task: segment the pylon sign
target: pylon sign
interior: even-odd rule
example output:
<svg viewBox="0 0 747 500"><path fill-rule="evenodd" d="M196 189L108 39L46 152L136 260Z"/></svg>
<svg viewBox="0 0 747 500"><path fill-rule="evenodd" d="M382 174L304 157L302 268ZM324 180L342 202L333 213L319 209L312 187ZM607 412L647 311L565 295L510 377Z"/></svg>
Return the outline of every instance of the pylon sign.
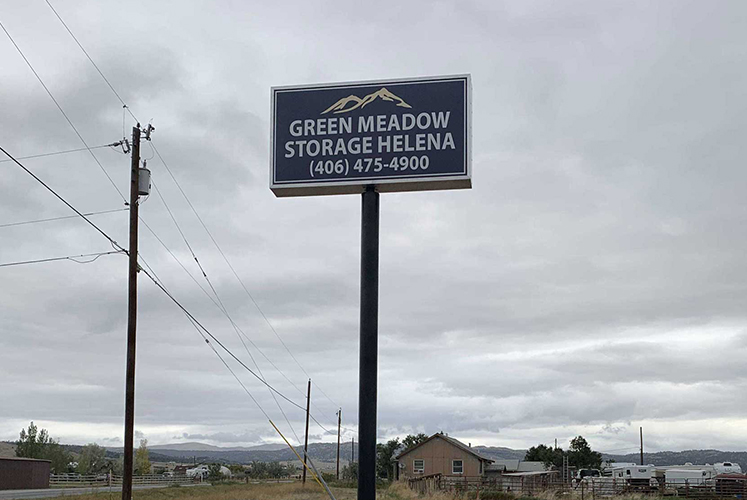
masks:
<svg viewBox="0 0 747 500"><path fill-rule="evenodd" d="M462 189L471 187L470 129L471 123L471 82L469 74L412 79L339 83L303 86L272 87L271 92L271 144L270 187L277 197L362 193L367 185L375 185L378 192Z"/></svg>

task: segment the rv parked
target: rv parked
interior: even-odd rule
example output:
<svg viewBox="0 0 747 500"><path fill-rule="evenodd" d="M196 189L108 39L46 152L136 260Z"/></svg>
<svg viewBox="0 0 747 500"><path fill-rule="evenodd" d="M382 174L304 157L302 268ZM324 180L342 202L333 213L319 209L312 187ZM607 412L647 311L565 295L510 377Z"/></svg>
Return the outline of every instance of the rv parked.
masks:
<svg viewBox="0 0 747 500"><path fill-rule="evenodd" d="M742 469L738 463L730 462L723 462L714 464L714 468L718 474L742 474Z"/></svg>
<svg viewBox="0 0 747 500"><path fill-rule="evenodd" d="M612 469L612 476L616 481L625 480L629 486L633 486L639 488L657 488L659 483L656 477L657 468L653 465L648 465L644 466L620 467Z"/></svg>
<svg viewBox="0 0 747 500"><path fill-rule="evenodd" d="M666 469L664 475L665 484L677 487L680 486L702 486L709 484L714 475L712 470L702 469Z"/></svg>
<svg viewBox="0 0 747 500"><path fill-rule="evenodd" d="M619 463L606 461L602 463L602 475L605 476L612 477L614 468L615 469L630 467L635 467L638 465L635 463L629 463L621 462Z"/></svg>

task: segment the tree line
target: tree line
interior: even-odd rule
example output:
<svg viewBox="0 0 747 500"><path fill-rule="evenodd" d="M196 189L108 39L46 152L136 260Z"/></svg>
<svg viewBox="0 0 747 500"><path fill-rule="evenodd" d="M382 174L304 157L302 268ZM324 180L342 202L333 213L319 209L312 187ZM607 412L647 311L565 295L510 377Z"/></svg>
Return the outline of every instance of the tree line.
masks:
<svg viewBox="0 0 747 500"><path fill-rule="evenodd" d="M529 448L525 456L525 461L536 461L543 462L546 467L554 467L558 469L562 469L564 457L567 457L567 461L569 466L579 469L601 469L602 457L601 453L593 451L589 445L586 439L581 436L577 436L570 441L569 449L564 451L562 448L556 447L555 448L542 444Z"/></svg>
<svg viewBox="0 0 747 500"><path fill-rule="evenodd" d="M39 429L32 420L27 429L20 430L19 439L16 443L16 457L50 460L51 464L50 469L53 474L76 473L86 475L99 474L111 472L118 475L123 474L123 458L108 457L105 448L95 443L90 443L82 447L77 458L56 440L51 437L46 429ZM134 467L134 474L139 475L149 474L151 467L147 445L147 440L141 440L140 445L135 454Z"/></svg>

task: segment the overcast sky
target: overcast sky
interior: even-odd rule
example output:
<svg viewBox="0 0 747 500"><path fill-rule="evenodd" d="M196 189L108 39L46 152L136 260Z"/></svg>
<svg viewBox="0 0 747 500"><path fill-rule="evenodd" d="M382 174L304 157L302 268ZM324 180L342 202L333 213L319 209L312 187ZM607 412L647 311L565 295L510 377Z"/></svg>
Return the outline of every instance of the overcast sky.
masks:
<svg viewBox="0 0 747 500"><path fill-rule="evenodd" d="M473 190L383 195L381 199L379 438L443 431L474 444L524 447L584 435L596 450L634 452L642 425L648 450L704 448L747 450L747 312L745 131L747 127L747 3L740 1L485 1L137 2L50 0L138 119L155 124L154 143L268 320L314 380L312 412L327 429L334 429L336 408L341 405L346 440L355 435L357 411L360 197L356 195L278 199L268 189L270 86L470 72L473 85ZM65 261L0 269L0 439L13 439L32 419L65 443L122 445L126 330L127 258L113 254L86 265ZM138 342L136 430L154 444L195 440L230 447L279 441L264 417L181 312L141 273ZM2 3L0 19L91 147L123 138L123 107L43 0ZM150 146L142 147L155 181L234 321L281 371L248 345L268 381L303 406L306 375L278 340L225 262ZM79 148L82 144L4 33L0 33L0 144L16 157ZM0 229L0 263L111 250L107 241L78 218ZM123 201L86 151L22 161L78 208L85 212L121 208ZM141 254L177 298L242 360L254 366L228 320L145 227L141 227ZM0 224L71 214L69 210L12 162L0 162ZM202 286L209 288L159 197L154 194L140 207L143 218ZM128 190L129 158L111 148L93 150L120 190ZM231 366L275 422L292 436L269 392L233 362ZM126 247L127 213L97 215L94 221ZM304 413L286 403L282 406L301 439ZM311 439L336 439L314 425ZM135 122L125 115L126 134Z"/></svg>

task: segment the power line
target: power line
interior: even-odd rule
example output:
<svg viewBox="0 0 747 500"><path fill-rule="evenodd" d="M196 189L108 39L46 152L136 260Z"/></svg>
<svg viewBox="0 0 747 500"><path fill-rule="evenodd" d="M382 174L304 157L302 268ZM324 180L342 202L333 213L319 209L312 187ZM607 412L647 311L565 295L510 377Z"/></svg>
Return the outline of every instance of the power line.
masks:
<svg viewBox="0 0 747 500"><path fill-rule="evenodd" d="M44 263L65 260L69 260L81 264L86 264L94 262L100 257L106 255L119 254L124 252L121 250L116 250L114 251L102 252L60 257L32 260L13 262L0 264L0 267L7 267L39 263ZM88 258L93 257L91 260L84 261L75 260L82 258Z"/></svg>
<svg viewBox="0 0 747 500"><path fill-rule="evenodd" d="M135 121L139 122L109 81L90 56L61 17L48 0L45 0L47 4L64 27L97 71L102 78L107 84L111 90L116 96Z"/></svg>
<svg viewBox="0 0 747 500"><path fill-rule="evenodd" d="M94 256L95 258L87 262L92 262L101 256L117 253L123 253L129 255L128 251L122 247L104 231L89 219L86 214L82 213L24 165L0 145L0 150L4 154L56 197L103 236L114 247L115 251L47 259L39 259L38 262L68 259L81 263L74 259ZM170 294L157 278L151 267L139 256L150 272L141 269L173 302L179 306L195 325L203 329L207 335L256 378L272 391L291 404L305 412L303 407L293 401L273 387L253 371L237 357L208 330ZM258 406L264 415L268 415L257 402ZM10 263L6 265L20 265L23 263ZM29 264L35 261L24 261L23 264ZM277 429L268 416L271 425ZM210 347L215 351L214 345ZM312 462L311 466L315 469Z"/></svg>
<svg viewBox="0 0 747 500"><path fill-rule="evenodd" d="M154 151L163 164L167 171L198 220L206 232L224 260L266 323L291 357L308 378L312 378L296 358L282 339L246 286L212 234L188 197L166 162L160 153L157 147L153 144ZM314 385L334 406L338 406L318 385Z"/></svg>
<svg viewBox="0 0 747 500"><path fill-rule="evenodd" d="M155 279L143 270L146 275L180 307L200 335L218 357L222 363L229 371L242 388L268 420L271 425L296 455L305 468L308 465L303 461L277 427L258 401L252 394L234 371L200 329L201 328L222 347L227 349L216 339L182 306L176 300L159 280ZM325 489L332 500L336 499L321 476L310 457L306 456L308 462L314 472L312 474L319 484ZM299 443L301 442L287 417L274 395L272 396L294 435ZM233 357L238 360L230 351L226 351ZM239 361L244 367L248 369L244 364ZM270 386L265 382L269 389ZM147 267L150 268L143 260Z"/></svg>
<svg viewBox="0 0 747 500"><path fill-rule="evenodd" d="M72 205L47 184L32 172L0 145L0 150L27 173L43 186L90 225L106 238L115 249L124 251L126 250L89 219L81 212Z"/></svg>
<svg viewBox="0 0 747 500"><path fill-rule="evenodd" d="M78 218L78 215L72 215L70 216L64 216L49 218L25 221L12 223L0 224L0 228L14 227L19 226L31 224L55 221ZM84 213L83 215L88 216L100 215L119 212L125 211L129 210L126 208L115 209L95 212ZM4 161L13 161L11 160L1 160Z"/></svg>
<svg viewBox="0 0 747 500"><path fill-rule="evenodd" d="M116 142L115 143L89 147L91 148L80 148L60 151L40 154L26 156L16 157L20 160L24 159L28 159L51 156L84 151L109 147L112 147L120 145L120 143ZM5 160L0 160L0 163L12 161L8 159L3 159Z"/></svg>
<svg viewBox="0 0 747 500"><path fill-rule="evenodd" d="M157 280L146 270L142 269L145 275L149 277L159 289L163 291L190 319L228 354L237 362L261 382L282 398L296 407L304 411L305 408L293 401L264 380L255 372L250 368L216 337L201 323Z"/></svg>
<svg viewBox="0 0 747 500"><path fill-rule="evenodd" d="M243 341L240 335L243 335L288 382L295 387L295 385L238 326L231 317L211 283L208 281L216 297L216 300L211 296L179 259L147 223L141 217L140 220L155 238L160 243L183 270L220 311L224 314L232 325L247 352L262 378L265 379L261 369ZM274 393L271 390L270 393L295 437L297 441L301 441L296 433L285 412L280 405ZM165 205L165 200L161 197Z"/></svg>
<svg viewBox="0 0 747 500"><path fill-rule="evenodd" d="M199 261L191 245L185 235L168 204L160 191L153 181L154 189L161 200L200 270L213 293L215 299L202 287L176 256L146 222L141 218L142 222L151 233L206 295L227 318L236 332L238 337L252 361L262 377L264 378L262 371L254 357L249 350L241 336L243 335L260 354L303 396L305 397L303 393L252 340L246 334L234 321L231 317L203 267ZM286 421L296 437L300 441L298 437L283 410L278 403L278 406ZM320 423L314 416L310 417L327 433L331 432ZM316 405L312 403L315 409L322 413ZM270 394L275 398L274 394Z"/></svg>
<svg viewBox="0 0 747 500"><path fill-rule="evenodd" d="M182 269L209 299L227 318L235 330L246 338L252 345L292 386L297 388L293 383L245 333L233 320L227 312L222 302L219 303L220 299L215 289L211 287L216 296L215 300L197 280L194 276L144 219L140 218L140 220L146 228L177 263ZM310 418L322 429L327 433L332 432L319 422L319 420L310 412ZM264 376L256 361L242 340L244 347L264 380ZM282 408L277 404L286 421L296 437L297 440L300 441ZM346 432L355 434L357 432L343 427ZM321 412L312 402L312 406ZM148 269L155 275L151 268ZM165 205L165 199L161 198ZM300 406L295 404L296 407Z"/></svg>
<svg viewBox="0 0 747 500"><path fill-rule="evenodd" d="M171 295L160 282L144 269L141 270L181 309L214 341L256 378L284 399L296 407L304 411L306 409L290 399L261 378L242 361L237 357L208 330ZM129 252L123 248L105 232L89 219L81 212L66 200L3 148L1 145L0 150L31 176L48 190L56 197L83 219L109 241L118 251L129 255Z"/></svg>
<svg viewBox="0 0 747 500"><path fill-rule="evenodd" d="M194 319L184 310L185 314L190 322L197 332L208 345L254 403L267 419L271 425L296 455L305 468L306 465L277 427L267 413L234 371L200 329ZM320 475L313 462L310 457L307 457L308 462L315 474L315 478L320 485L326 490L332 500L335 498L324 481L323 479L319 480ZM300 441L288 418L273 393L271 392L275 401L299 444ZM154 283L165 291L165 286L155 274L152 269L140 255L140 257L144 264L155 277Z"/></svg>
<svg viewBox="0 0 747 500"><path fill-rule="evenodd" d="M153 182L154 190L163 204L181 236L206 281L220 304L211 298L205 289L200 286L203 291L223 313L229 320L236 329L237 326L230 317L216 290L186 237L169 206L155 182ZM291 381L250 338L239 328L241 332L257 351L259 351L266 360L304 397L304 393ZM178 259L173 253L169 251L173 258L181 264ZM168 249L161 239L157 238L164 248ZM146 225L151 233L156 234ZM182 265L182 267L186 272L186 268ZM194 281L195 278L190 275Z"/></svg>
<svg viewBox="0 0 747 500"><path fill-rule="evenodd" d="M201 290L216 307L225 315L225 313L219 304L201 284L197 280L176 255L155 232L145 220L141 216L140 220L146 228L177 263L182 269ZM244 335L246 339L250 341L265 358L289 383L295 387L295 384L262 352L243 331L241 328L236 325L240 332Z"/></svg>
<svg viewBox="0 0 747 500"><path fill-rule="evenodd" d="M1 21L0 26L33 73L39 82L53 101L59 110L76 134L85 147L85 148L91 155L107 178L112 185L126 204L127 201L121 191L90 148L80 133L49 89L36 71L33 66L7 30Z"/></svg>
<svg viewBox="0 0 747 500"><path fill-rule="evenodd" d="M196 263L218 302L219 308L230 322L244 349L264 381L265 377L259 365L243 339L241 334L260 352L264 355L257 345L242 331L238 327L230 315L226 307L203 267L200 263L194 251L162 194L153 181L153 187L164 206ZM274 393L270 390L270 394L297 440L299 440L297 435L285 412L279 403ZM282 372L270 361L270 362L282 375ZM269 360L265 354L265 359ZM294 387L296 386L291 382Z"/></svg>
<svg viewBox="0 0 747 500"><path fill-rule="evenodd" d="M164 165L185 199L223 258L265 321L286 350L302 371L307 377L311 378L310 376L293 354L269 321L269 320L244 284L207 227L176 179L155 145L151 144L154 151ZM44 0L47 4L78 46L88 59L116 97L132 118L139 122L131 110L85 49L69 27L48 0ZM336 407L339 406L317 385L317 389ZM195 256L195 259L202 270L202 268ZM203 270L206 280L207 277Z"/></svg>

